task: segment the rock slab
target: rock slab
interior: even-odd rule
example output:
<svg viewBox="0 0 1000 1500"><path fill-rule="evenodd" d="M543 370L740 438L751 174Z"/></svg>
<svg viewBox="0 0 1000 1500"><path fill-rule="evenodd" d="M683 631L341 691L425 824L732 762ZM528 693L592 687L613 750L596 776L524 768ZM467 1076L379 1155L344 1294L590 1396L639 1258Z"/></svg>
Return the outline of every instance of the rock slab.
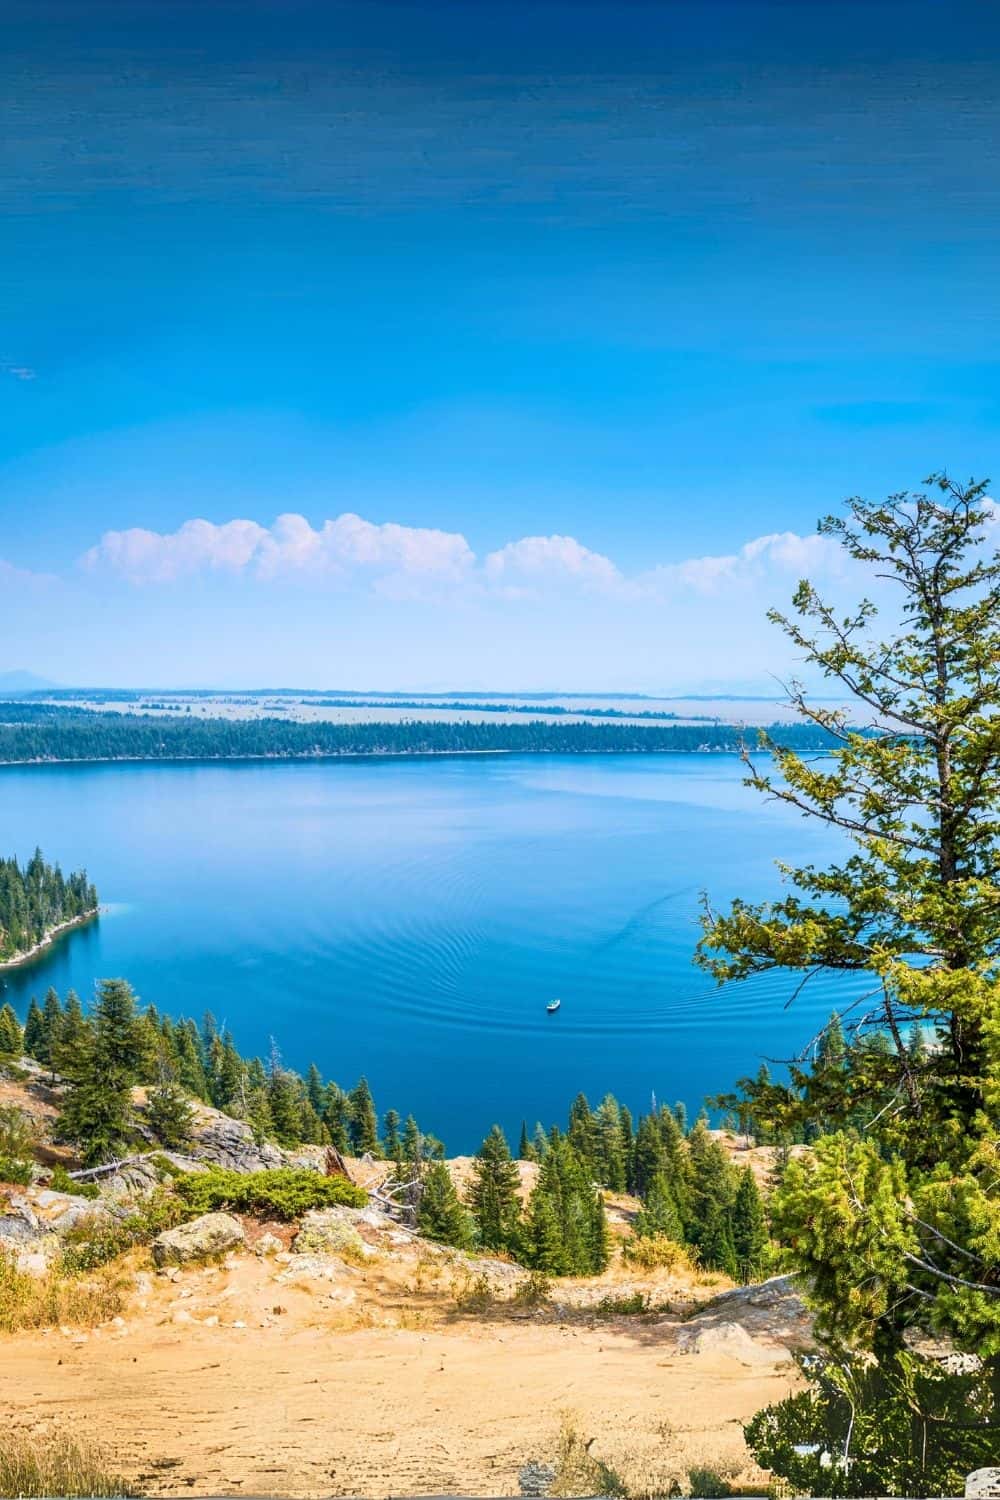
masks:
<svg viewBox="0 0 1000 1500"><path fill-rule="evenodd" d="M159 1267L181 1264L219 1254L245 1243L244 1231L240 1222L230 1214L213 1211L176 1228L161 1232L154 1240L151 1247L154 1263Z"/></svg>

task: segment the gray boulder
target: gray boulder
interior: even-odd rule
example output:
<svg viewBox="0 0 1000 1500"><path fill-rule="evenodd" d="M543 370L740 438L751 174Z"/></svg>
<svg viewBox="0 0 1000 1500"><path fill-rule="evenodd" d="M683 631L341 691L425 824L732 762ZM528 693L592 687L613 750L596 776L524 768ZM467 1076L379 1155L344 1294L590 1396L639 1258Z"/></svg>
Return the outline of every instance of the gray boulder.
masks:
<svg viewBox="0 0 1000 1500"><path fill-rule="evenodd" d="M282 1152L270 1142L256 1143L252 1129L248 1124L215 1111L203 1110L195 1126L194 1136L190 1151L194 1158L244 1173L280 1168L285 1164Z"/></svg>
<svg viewBox="0 0 1000 1500"><path fill-rule="evenodd" d="M356 1256L367 1256L374 1253L362 1238L354 1224L342 1208L335 1207L327 1209L311 1210L305 1214L299 1231L294 1241L293 1250L298 1254L329 1254L338 1255L346 1253Z"/></svg>
<svg viewBox="0 0 1000 1500"><path fill-rule="evenodd" d="M964 1494L967 1500L986 1500L986 1497L1000 1497L1000 1468L992 1467L986 1467L972 1472L966 1477Z"/></svg>
<svg viewBox="0 0 1000 1500"><path fill-rule="evenodd" d="M41 1223L27 1200L18 1195L12 1195L0 1215L0 1245L19 1247L29 1244L39 1239L47 1232L46 1226Z"/></svg>
<svg viewBox="0 0 1000 1500"><path fill-rule="evenodd" d="M161 1232L152 1243L153 1261L159 1267L182 1264L220 1254L246 1243L243 1227L237 1219L227 1213L213 1212L202 1216L176 1228Z"/></svg>

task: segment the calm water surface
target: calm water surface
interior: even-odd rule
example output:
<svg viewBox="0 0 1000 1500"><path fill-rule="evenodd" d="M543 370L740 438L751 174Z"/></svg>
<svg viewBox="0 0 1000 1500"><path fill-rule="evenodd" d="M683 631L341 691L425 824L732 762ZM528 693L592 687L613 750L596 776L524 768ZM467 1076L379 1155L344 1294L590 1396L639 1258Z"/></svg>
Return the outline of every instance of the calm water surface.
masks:
<svg viewBox="0 0 1000 1500"><path fill-rule="evenodd" d="M97 977L126 976L143 998L176 1017L213 1011L245 1051L265 1051L273 1034L287 1063L303 1069L312 1060L346 1087L365 1071L380 1106L412 1111L455 1150L472 1149L494 1119L516 1134L521 1119L560 1117L581 1087L595 1100L610 1088L633 1108L682 1097L691 1107L767 1057L784 1056L808 1039L845 990L819 980L786 1012L791 982L771 976L721 990L691 966L702 889L720 905L736 894L757 898L780 891L774 859L824 859L832 850L831 835L744 789L735 757L509 757L367 762L0 768L0 847L25 858L37 843L67 869L85 864L111 911L29 966L5 973L0 985L19 1011L50 984L88 996ZM544 1005L557 995L563 1009L547 1018Z"/></svg>

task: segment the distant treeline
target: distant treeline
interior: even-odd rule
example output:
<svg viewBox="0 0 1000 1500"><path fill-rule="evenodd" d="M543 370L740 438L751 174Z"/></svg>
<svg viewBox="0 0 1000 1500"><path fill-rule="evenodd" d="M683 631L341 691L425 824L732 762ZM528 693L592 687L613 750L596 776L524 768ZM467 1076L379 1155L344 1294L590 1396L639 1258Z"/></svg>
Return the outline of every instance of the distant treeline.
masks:
<svg viewBox="0 0 1000 1500"><path fill-rule="evenodd" d="M480 713L563 716L609 719L675 721L682 717L676 711L590 707L582 704L571 707L539 701L535 702L475 701L419 698L366 698L354 696L313 698L307 701L311 707L342 709L381 709L385 708L446 711L450 710ZM684 714L683 718L709 723L714 722L715 716Z"/></svg>
<svg viewBox="0 0 1000 1500"><path fill-rule="evenodd" d="M0 763L123 760L290 758L477 753L596 753L735 752L744 740L755 743L758 731L731 725L707 724L550 723L534 720L523 723L486 722L304 723L271 717L245 720L180 716L154 717L6 703L0 705ZM768 732L777 743L802 752L832 749L837 741L825 730L809 724L773 725Z"/></svg>
<svg viewBox="0 0 1000 1500"><path fill-rule="evenodd" d="M38 849L23 868L15 858L0 859L0 961L7 961L29 951L55 929L96 911L98 903L97 891L82 870L65 877L59 866L47 864Z"/></svg>

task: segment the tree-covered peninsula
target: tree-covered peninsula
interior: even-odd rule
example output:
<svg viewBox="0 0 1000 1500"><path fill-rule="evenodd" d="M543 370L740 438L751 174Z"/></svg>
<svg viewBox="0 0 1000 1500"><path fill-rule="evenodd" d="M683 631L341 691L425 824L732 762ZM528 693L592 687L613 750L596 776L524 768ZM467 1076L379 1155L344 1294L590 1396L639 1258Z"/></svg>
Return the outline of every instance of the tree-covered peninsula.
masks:
<svg viewBox="0 0 1000 1500"><path fill-rule="evenodd" d="M98 909L98 892L83 870L64 876L58 864L50 865L37 848L31 859L22 867L16 858L0 859L0 964L16 961L44 943L59 930L93 915Z"/></svg>
<svg viewBox="0 0 1000 1500"><path fill-rule="evenodd" d="M413 720L398 722L297 722L275 717L248 719L97 712L48 704L0 703L0 763L127 760L297 759L369 756L498 753L736 753L746 737L756 740L756 732L734 724L648 724L527 721L523 723ZM771 727L771 738L792 751L813 752L833 748L837 739L823 726L805 723Z"/></svg>

